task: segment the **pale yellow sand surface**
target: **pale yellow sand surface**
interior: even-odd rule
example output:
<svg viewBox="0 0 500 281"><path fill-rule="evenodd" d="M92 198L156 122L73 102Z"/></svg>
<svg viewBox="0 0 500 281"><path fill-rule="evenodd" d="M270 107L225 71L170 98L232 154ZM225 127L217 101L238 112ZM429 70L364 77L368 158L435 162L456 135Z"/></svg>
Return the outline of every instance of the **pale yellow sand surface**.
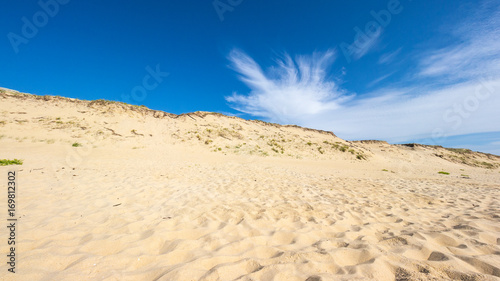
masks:
<svg viewBox="0 0 500 281"><path fill-rule="evenodd" d="M0 182L6 186L8 170L17 170L17 262L15 275L7 272L7 230L4 225L0 233L0 280L8 280L364 280L500 280L500 158L492 155L443 149L439 147L390 145L384 142L347 142L330 133L269 124L202 112L178 116L120 104L80 101L61 98L44 98L7 92L0 95L0 159L23 159L24 165L0 167ZM7 225L6 187L0 193L1 220Z"/></svg>

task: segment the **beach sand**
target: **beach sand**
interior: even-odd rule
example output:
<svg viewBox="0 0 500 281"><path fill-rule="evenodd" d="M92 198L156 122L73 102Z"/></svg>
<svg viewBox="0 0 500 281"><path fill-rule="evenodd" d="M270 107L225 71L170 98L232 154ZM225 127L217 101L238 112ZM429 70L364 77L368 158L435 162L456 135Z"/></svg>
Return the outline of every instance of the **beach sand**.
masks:
<svg viewBox="0 0 500 281"><path fill-rule="evenodd" d="M52 97L41 97L7 92L0 95L0 159L23 159L23 165L0 166L1 185L6 186L8 171L17 171L17 191L16 274L9 273L6 254L9 249L6 238L1 243L0 280L323 280L500 280L500 158L492 155L444 149L439 147L391 145L381 141L347 142L330 133L289 126L282 126L201 112L177 116L133 106L104 102L92 102ZM7 188L2 191L0 206L7 226ZM8 237L7 228L2 227L1 237Z"/></svg>

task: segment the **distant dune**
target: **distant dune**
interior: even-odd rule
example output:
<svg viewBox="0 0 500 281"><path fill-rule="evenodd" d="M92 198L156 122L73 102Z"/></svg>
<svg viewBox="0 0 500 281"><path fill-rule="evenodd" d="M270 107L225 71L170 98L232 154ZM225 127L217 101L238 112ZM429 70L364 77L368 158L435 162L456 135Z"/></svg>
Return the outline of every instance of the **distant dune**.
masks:
<svg viewBox="0 0 500 281"><path fill-rule="evenodd" d="M3 260L0 267L0 280L360 280L500 280L500 157L485 153L416 144L392 145L384 141L346 141L330 132L243 119L210 112L196 112L178 115L127 104L102 100L88 101L52 96L39 96L3 89L0 93L0 159L21 159L22 165L0 166L0 176L6 179L8 170L18 170L18 231L17 244L18 265L16 274L6 274L9 267ZM0 210L7 212L6 190L1 197ZM0 242L1 253L9 253L9 244Z"/></svg>

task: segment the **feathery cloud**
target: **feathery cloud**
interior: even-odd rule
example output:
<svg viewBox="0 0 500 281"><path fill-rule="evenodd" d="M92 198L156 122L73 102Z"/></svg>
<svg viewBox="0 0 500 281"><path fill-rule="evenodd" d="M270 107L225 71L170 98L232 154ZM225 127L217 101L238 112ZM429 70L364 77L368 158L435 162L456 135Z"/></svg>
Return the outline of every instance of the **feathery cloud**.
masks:
<svg viewBox="0 0 500 281"><path fill-rule="evenodd" d="M252 91L247 95L242 95L235 93L225 98L234 109L256 116L264 117L275 122L290 123L297 123L306 116L318 114L338 108L340 103L349 98L334 82L327 79L327 69L335 59L335 52L330 50L324 53L315 53L311 56L298 56L294 61L290 56L285 54L283 58L277 60L277 66L266 72L251 58L240 50L233 50L229 55L229 59L232 63L232 68L239 73L239 77Z"/></svg>

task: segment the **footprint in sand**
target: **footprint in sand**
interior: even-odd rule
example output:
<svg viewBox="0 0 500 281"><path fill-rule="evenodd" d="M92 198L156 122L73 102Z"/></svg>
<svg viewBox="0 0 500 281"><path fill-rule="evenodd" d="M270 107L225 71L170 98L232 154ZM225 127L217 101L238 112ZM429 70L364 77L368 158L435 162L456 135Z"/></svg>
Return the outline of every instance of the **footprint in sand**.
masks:
<svg viewBox="0 0 500 281"><path fill-rule="evenodd" d="M435 251L433 252L432 252L428 258L429 261L445 261L450 259L444 254L440 252Z"/></svg>

